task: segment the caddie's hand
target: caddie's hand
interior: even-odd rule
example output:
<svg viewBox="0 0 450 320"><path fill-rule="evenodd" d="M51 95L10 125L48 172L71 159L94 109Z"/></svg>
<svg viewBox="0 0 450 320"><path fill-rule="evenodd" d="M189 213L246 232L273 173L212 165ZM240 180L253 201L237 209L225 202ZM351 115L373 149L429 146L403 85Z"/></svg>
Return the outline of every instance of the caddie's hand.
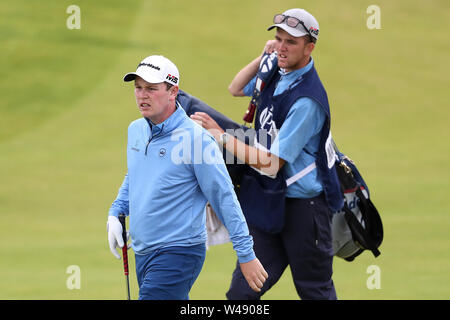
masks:
<svg viewBox="0 0 450 320"><path fill-rule="evenodd" d="M265 45L263 53L265 52L266 53L270 54L276 51L277 40L268 40Z"/></svg>
<svg viewBox="0 0 450 320"><path fill-rule="evenodd" d="M112 253L117 259L121 258L119 253L118 253L116 249L118 245L121 249L124 245L124 242L122 236L122 226L120 222L117 217L113 216L108 216L107 225L108 240L110 249Z"/></svg>
<svg viewBox="0 0 450 320"><path fill-rule="evenodd" d="M215 138L217 140L218 140L220 136L224 131L217 123L214 119L204 112L196 112L190 116L192 120L193 120L209 131Z"/></svg>
<svg viewBox="0 0 450 320"><path fill-rule="evenodd" d="M240 267L243 274L251 289L256 292L260 292L262 287L264 283L268 277L268 274L260 262L256 257L255 259L250 261L246 263L240 263Z"/></svg>

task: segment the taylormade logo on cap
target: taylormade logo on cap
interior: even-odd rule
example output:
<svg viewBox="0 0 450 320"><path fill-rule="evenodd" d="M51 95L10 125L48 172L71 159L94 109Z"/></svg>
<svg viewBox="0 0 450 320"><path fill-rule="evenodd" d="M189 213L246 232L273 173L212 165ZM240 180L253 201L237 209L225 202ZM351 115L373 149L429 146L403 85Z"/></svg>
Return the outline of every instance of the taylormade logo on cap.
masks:
<svg viewBox="0 0 450 320"><path fill-rule="evenodd" d="M126 74L123 79L126 82L135 80L136 76L138 76L150 83L159 83L166 82L178 86L180 81L179 72L175 64L168 59L163 56L159 55L153 55L146 58L139 63L137 67L136 72L131 72Z"/></svg>
<svg viewBox="0 0 450 320"><path fill-rule="evenodd" d="M140 66L147 66L155 69L159 71L160 69L160 67L155 66L150 63L141 63L138 65L138 69Z"/></svg>

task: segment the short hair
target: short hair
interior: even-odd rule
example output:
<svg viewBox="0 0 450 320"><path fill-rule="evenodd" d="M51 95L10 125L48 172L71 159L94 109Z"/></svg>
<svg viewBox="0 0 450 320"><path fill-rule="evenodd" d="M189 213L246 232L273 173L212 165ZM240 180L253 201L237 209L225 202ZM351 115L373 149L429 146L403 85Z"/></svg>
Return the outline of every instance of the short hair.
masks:
<svg viewBox="0 0 450 320"><path fill-rule="evenodd" d="M316 44L317 40L316 38L315 38L310 34L306 35L305 37L307 41L307 43L312 42L315 44Z"/></svg>
<svg viewBox="0 0 450 320"><path fill-rule="evenodd" d="M166 91L170 90L173 86L173 85L167 82L165 82L166 86Z"/></svg>

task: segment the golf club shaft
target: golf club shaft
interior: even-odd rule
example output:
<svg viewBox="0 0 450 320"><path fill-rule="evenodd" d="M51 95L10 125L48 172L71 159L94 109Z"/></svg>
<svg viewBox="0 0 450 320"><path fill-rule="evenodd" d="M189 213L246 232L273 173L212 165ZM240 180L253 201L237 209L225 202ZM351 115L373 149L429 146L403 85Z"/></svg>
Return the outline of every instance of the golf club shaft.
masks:
<svg viewBox="0 0 450 320"><path fill-rule="evenodd" d="M119 220L122 226L122 237L124 242L124 246L122 247L123 261L124 270L124 274L126 278L127 295L127 299L130 300L130 296L129 277L128 263L127 244L126 225L125 221L125 217L124 213L119 215Z"/></svg>

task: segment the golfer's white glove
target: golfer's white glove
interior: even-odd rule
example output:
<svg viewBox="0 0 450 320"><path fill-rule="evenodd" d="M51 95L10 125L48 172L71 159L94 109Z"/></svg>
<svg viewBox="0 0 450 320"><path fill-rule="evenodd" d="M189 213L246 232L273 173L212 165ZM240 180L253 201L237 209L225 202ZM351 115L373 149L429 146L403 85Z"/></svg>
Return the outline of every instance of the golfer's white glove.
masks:
<svg viewBox="0 0 450 320"><path fill-rule="evenodd" d="M113 216L108 216L107 224L108 240L111 252L117 259L121 259L120 254L119 254L116 249L118 245L121 249L124 245L124 242L122 236L122 226L120 222L117 217Z"/></svg>

